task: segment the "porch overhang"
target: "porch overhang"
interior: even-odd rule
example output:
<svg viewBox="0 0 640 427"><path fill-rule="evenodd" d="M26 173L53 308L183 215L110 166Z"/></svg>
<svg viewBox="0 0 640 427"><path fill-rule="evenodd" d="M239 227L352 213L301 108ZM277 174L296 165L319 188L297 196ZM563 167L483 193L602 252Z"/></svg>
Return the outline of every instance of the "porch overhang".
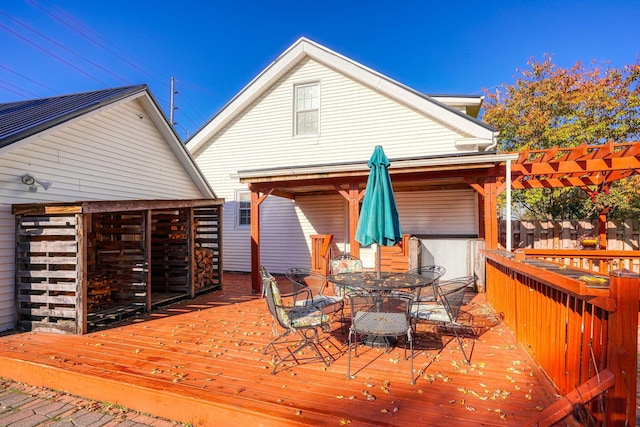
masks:
<svg viewBox="0 0 640 427"><path fill-rule="evenodd" d="M505 173L499 168L504 162L517 160L518 154L501 154L493 152L414 158L390 159L391 163L389 170L395 191L411 191L441 188L469 188L469 180L479 180ZM369 171L366 159L358 162L350 162L266 168L239 171L235 177L255 191L267 192L284 197L292 198L303 195L319 195L337 192L336 187L356 184L361 191L365 187Z"/></svg>
<svg viewBox="0 0 640 427"><path fill-rule="evenodd" d="M340 193L347 201L348 207L349 246L353 255L359 256L359 245L354 238L359 218L359 204L363 196L369 174L368 161L363 160L358 162L349 162L268 168L239 171L234 177L248 186L251 191L251 248L252 280L255 293L259 292L260 284L259 272L260 264L260 204L270 195L292 199L302 196L317 196ZM478 193L479 201L479 234L486 239L486 248L497 249L497 205L498 183L505 172L504 164L518 159L518 154L502 154L495 152L473 152L464 154L413 158L390 159L391 164L389 170L395 192L420 191L451 189L473 189Z"/></svg>

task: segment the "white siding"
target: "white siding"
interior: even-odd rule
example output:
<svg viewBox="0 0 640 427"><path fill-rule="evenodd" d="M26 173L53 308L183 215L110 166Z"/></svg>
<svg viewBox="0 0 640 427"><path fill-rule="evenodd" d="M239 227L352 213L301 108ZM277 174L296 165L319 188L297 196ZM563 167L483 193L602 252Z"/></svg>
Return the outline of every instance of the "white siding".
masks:
<svg viewBox="0 0 640 427"><path fill-rule="evenodd" d="M238 171L265 168L358 161L367 162L375 145L382 145L388 157L397 158L460 153L454 141L465 136L415 110L407 107L311 59L307 58L290 71L224 128L192 155L218 196L226 200L224 212L224 266L226 270L250 271L250 232L247 226L241 230L235 226L234 196L236 190L246 190L235 175ZM311 217L307 211L294 216L294 203L271 196L262 204L261 223L261 260L266 266L277 269L293 265L308 264L308 234L320 233L318 222L323 216ZM320 82L321 89L320 135L316 137L297 137L293 135L293 104L294 84ZM409 206L402 211L407 214L407 231L419 233L442 233L461 232L459 223L450 224L441 217L443 210L435 211L432 202L419 208ZM320 204L312 213L330 210L331 225L344 236L346 217L345 201L336 196L336 207ZM475 224L467 224L464 217L462 227L475 230ZM417 209L428 209L428 217L423 217ZM459 209L464 211L469 205L463 203ZM409 195L406 201L411 205L413 201ZM474 216L475 209L466 215Z"/></svg>
<svg viewBox="0 0 640 427"><path fill-rule="evenodd" d="M26 144L18 142L13 145L17 148L5 152L0 158L0 198L3 203L0 207L0 331L13 328L15 220L11 212L11 204L60 201L148 199L184 199L204 197L193 182L157 128L150 119L139 101L133 100L95 114L90 114L67 125L62 125L38 137L30 139ZM47 191L38 185L38 192L32 193L21 181L21 176L28 173L39 179L54 183ZM138 118L139 112L144 112L143 119Z"/></svg>
<svg viewBox="0 0 640 427"><path fill-rule="evenodd" d="M477 235L478 231L477 206L477 196L473 189L467 190L448 190L421 192L415 192L395 193L401 227L404 233L416 235L449 235L462 236Z"/></svg>

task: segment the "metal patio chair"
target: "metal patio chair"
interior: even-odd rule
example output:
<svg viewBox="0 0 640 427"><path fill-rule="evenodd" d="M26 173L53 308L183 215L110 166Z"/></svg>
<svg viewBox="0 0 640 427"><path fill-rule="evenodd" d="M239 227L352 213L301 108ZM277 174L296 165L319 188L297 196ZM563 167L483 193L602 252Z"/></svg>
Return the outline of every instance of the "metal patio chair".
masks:
<svg viewBox="0 0 640 427"><path fill-rule="evenodd" d="M330 265L330 274L351 273L362 273L364 270L362 262L360 259L348 253L347 253L331 258ZM364 292L360 289L351 288L347 286L333 283L331 283L335 295L346 297L351 293L361 293Z"/></svg>
<svg viewBox="0 0 640 427"><path fill-rule="evenodd" d="M408 310L411 301L404 297L371 293L373 294L349 294L349 299L351 311L351 325L348 338L348 354L347 379L351 379L351 353L353 348L355 357L359 357L357 350L361 342L376 347L384 346L389 350L396 338L404 336L404 359L407 360L407 342L410 347L410 364L411 384L415 383L413 372L413 335Z"/></svg>
<svg viewBox="0 0 640 427"><path fill-rule="evenodd" d="M300 357L300 352L304 349L311 349L316 356L314 359L320 358L328 367L334 358L325 350L326 355L322 353L323 349L320 344L319 331L330 332L329 315L322 310L313 305L299 306L295 305L294 300L310 299L310 289L300 289L288 294L281 294L276 278L270 277L265 284L265 296L268 308L274 320L274 328L272 332L276 337L265 347L263 354L267 354L270 348L274 351L274 367L272 374L276 373L279 367L288 360L292 360L298 364L303 360L312 359L308 357Z"/></svg>
<svg viewBox="0 0 640 427"><path fill-rule="evenodd" d="M415 333L418 323L432 324L439 333L439 326L445 330L452 330L462 352L466 363L470 364L470 354L467 353L464 347L462 337L470 335L466 333L463 334L463 330L473 332L469 325L460 322L459 319L464 299L465 292L475 283L475 276L466 276L444 281L440 281L434 285L434 291L435 299L413 300L409 309L411 319L414 333Z"/></svg>
<svg viewBox="0 0 640 427"><path fill-rule="evenodd" d="M446 271L445 267L436 265L428 265L408 270L406 273L398 273L401 274L409 274L422 275L435 278L433 282L430 286L422 286L404 290L393 291L395 295L402 295L410 297L415 301L435 301L435 286Z"/></svg>
<svg viewBox="0 0 640 427"><path fill-rule="evenodd" d="M290 268L285 273L286 276L294 286L294 290L307 289L311 290L311 297L295 301L295 306L303 306L312 305L324 310L325 314L336 314L340 316L341 325L344 325L344 304L345 300L343 296L333 294L326 291L329 288L327 278L322 274L306 268Z"/></svg>

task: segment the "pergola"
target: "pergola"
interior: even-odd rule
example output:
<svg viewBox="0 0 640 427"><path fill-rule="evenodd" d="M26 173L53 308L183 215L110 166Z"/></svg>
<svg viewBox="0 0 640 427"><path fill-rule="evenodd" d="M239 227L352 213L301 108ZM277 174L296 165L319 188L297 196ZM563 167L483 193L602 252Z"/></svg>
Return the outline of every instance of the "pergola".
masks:
<svg viewBox="0 0 640 427"><path fill-rule="evenodd" d="M571 148L562 148L554 147L543 150L525 150L520 153L517 160L510 166L511 172L511 189L554 188L577 187L581 188L593 198L600 192L608 193L610 184L615 181L640 173L640 142L615 143L610 142L602 145L589 146L585 144ZM599 212L599 232L601 244L601 249L606 249L606 218L608 210L604 209ZM507 185L505 178L507 172L499 178L500 183L499 192L503 191Z"/></svg>

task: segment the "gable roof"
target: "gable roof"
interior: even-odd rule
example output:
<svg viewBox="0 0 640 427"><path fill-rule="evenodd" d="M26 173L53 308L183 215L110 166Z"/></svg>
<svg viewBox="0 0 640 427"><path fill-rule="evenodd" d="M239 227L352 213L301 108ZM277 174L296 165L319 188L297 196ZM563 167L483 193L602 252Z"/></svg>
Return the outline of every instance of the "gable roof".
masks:
<svg viewBox="0 0 640 427"><path fill-rule="evenodd" d="M130 86L45 98L0 104L0 148L79 116L85 113L125 98L133 94L148 90L146 85Z"/></svg>
<svg viewBox="0 0 640 427"><path fill-rule="evenodd" d="M22 142L42 132L119 102L136 99L140 101L169 146L200 191L211 198L216 196L175 131L169 124L167 119L146 84L142 84L74 94L0 104L0 154L6 150L11 150L18 142Z"/></svg>
<svg viewBox="0 0 640 427"><path fill-rule="evenodd" d="M421 93L363 65L303 37L298 40L258 75L223 107L215 116L195 133L187 142L187 146L192 153L196 151L217 132L232 120L294 66L306 58L311 58L350 77L355 80L427 115L436 121L456 129L468 138L485 139L493 142L497 135L495 129L475 118L448 106L434 98Z"/></svg>

